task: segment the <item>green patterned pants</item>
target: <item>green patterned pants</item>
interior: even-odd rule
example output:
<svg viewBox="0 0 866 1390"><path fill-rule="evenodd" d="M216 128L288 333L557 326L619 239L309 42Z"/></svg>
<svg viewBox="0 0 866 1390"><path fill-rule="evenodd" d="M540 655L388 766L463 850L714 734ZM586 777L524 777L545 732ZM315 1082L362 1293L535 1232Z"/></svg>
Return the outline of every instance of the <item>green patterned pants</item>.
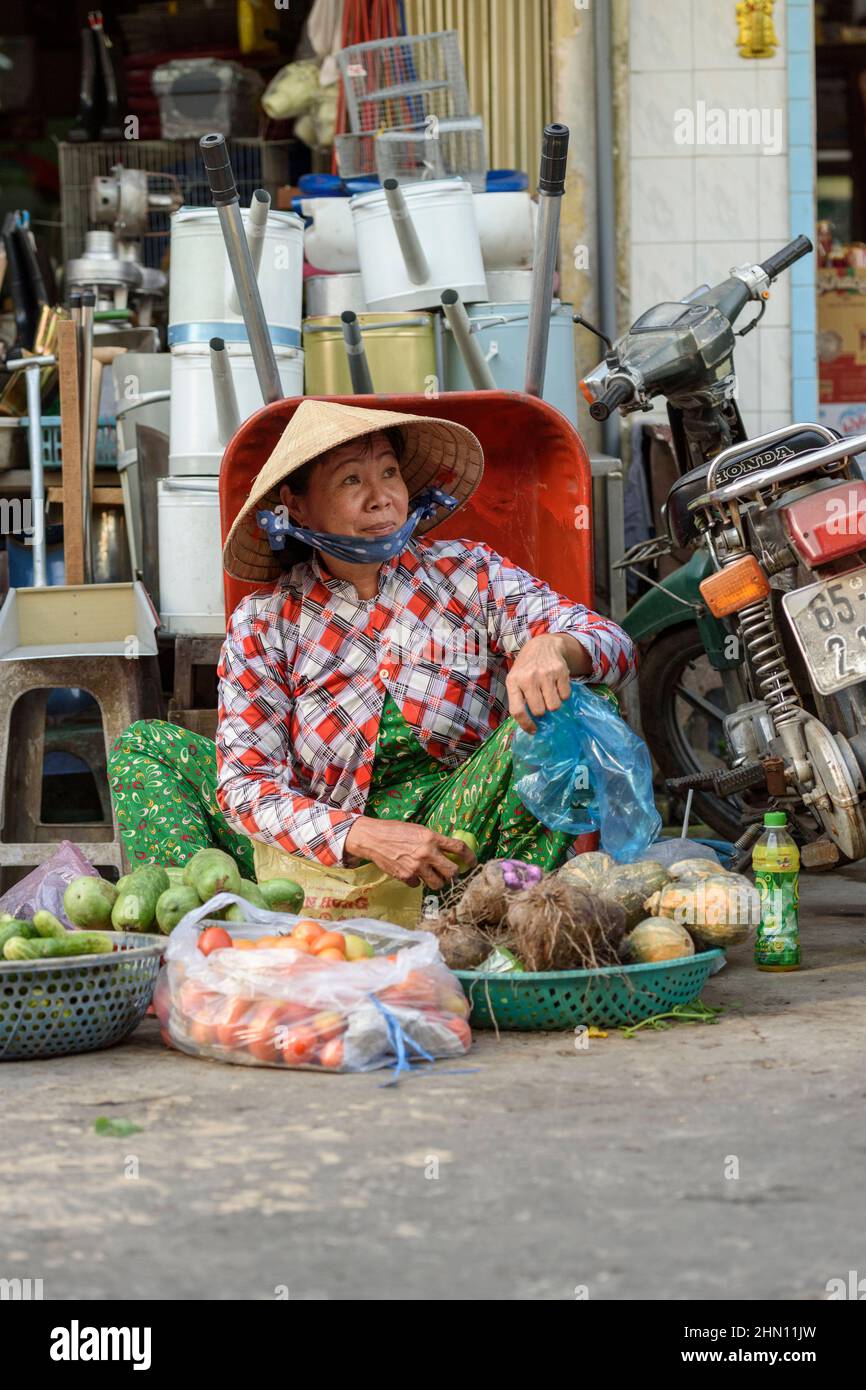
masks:
<svg viewBox="0 0 866 1390"><path fill-rule="evenodd" d="M523 806L512 785L511 743L516 726L510 717L453 773L425 752L391 697L386 695L365 814L384 819L411 821L449 835L456 827L473 833L479 845L478 859L519 858L550 871L564 863L575 836L546 829ZM121 834L131 864L151 862L183 864L200 848L216 846L233 855L244 877L254 878L252 840L232 830L216 802L216 754L214 742L165 721L139 721L128 727L112 745L108 767L110 791Z"/></svg>

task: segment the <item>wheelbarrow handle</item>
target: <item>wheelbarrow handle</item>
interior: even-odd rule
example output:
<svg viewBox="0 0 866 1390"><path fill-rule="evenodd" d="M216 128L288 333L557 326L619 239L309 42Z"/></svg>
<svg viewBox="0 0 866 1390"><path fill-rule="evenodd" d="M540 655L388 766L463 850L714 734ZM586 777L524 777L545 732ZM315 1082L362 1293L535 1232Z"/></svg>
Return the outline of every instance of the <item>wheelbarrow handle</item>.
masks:
<svg viewBox="0 0 866 1390"><path fill-rule="evenodd" d="M538 189L542 193L552 196L560 196L564 194L569 138L569 128L562 124L555 123L545 126L543 134Z"/></svg>

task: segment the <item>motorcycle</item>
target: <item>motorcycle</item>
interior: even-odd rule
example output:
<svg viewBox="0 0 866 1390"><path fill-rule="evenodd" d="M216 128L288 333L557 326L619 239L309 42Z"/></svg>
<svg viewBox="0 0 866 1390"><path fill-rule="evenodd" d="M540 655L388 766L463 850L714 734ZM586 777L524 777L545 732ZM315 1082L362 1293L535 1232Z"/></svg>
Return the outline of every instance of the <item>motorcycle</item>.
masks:
<svg viewBox="0 0 866 1390"><path fill-rule="evenodd" d="M641 649L640 706L644 735L671 792L679 796L692 788L696 813L745 853L760 832L764 809L785 810L799 840L804 866L825 867L866 856L866 485L855 456L866 448L866 435L845 437L818 423L797 423L748 440L736 399L734 347L763 318L773 280L813 247L803 235L761 263L735 267L721 284L697 289L680 301L659 304L639 317L580 385L596 420L652 409L653 397L665 398L679 473L662 510L666 534L629 550L621 564L632 568L676 550L690 554L686 564L651 587L632 607L623 625ZM736 334L733 326L750 302L759 312Z"/></svg>

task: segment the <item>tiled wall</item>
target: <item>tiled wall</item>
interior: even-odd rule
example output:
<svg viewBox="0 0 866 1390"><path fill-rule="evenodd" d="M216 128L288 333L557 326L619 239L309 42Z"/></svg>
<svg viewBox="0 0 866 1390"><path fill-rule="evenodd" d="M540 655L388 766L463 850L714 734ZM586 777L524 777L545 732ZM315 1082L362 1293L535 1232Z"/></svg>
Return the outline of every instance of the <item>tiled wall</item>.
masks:
<svg viewBox="0 0 866 1390"><path fill-rule="evenodd" d="M789 181L786 4L776 3L774 18L780 44L770 59L748 60L739 57L734 0L630 0L630 138L631 300L632 316L665 298L678 299L702 282L715 283L725 277L732 265L761 260L792 238L791 219L796 211L799 231L813 234L812 216L799 226L799 205L792 200ZM777 281L762 325L739 343L736 356L740 406L750 435L764 432L790 421L792 406L791 274ZM781 146L777 153L763 153L760 145L677 144L675 137L677 110L697 112L699 101L708 109L755 109L781 112ZM754 309L748 307L740 323L747 321ZM788 7L800 9L798 0L787 0Z"/></svg>

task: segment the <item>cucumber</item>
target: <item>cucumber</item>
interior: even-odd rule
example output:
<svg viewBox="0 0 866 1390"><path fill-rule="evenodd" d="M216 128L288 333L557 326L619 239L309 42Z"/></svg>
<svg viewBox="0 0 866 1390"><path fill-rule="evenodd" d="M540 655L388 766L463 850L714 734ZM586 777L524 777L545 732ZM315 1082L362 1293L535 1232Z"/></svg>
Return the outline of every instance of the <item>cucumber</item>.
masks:
<svg viewBox="0 0 866 1390"><path fill-rule="evenodd" d="M118 895L118 888L100 877L88 875L76 878L66 888L63 900L64 910L69 920L77 927L85 929L106 929L110 924L112 908Z"/></svg>
<svg viewBox="0 0 866 1390"><path fill-rule="evenodd" d="M113 950L112 936L102 933L64 932L64 939L54 938L25 939L19 936L11 938L4 946L4 956L6 960L32 960L109 953Z"/></svg>
<svg viewBox="0 0 866 1390"><path fill-rule="evenodd" d="M0 955L1 957L6 943L14 937L29 939L37 937L37 931L31 920L13 918L6 922L0 924Z"/></svg>
<svg viewBox="0 0 866 1390"><path fill-rule="evenodd" d="M33 914L33 925L39 938L49 938L64 939L70 934L60 921L51 913L43 909Z"/></svg>
<svg viewBox="0 0 866 1390"><path fill-rule="evenodd" d="M202 903L207 901L216 894L223 891L231 892L242 896L241 875L237 865L231 856L220 850L213 848L199 850L187 863L184 870L184 883L195 889Z"/></svg>
<svg viewBox="0 0 866 1390"><path fill-rule="evenodd" d="M156 907L156 921L161 932L169 935L186 914L201 905L195 889L184 885L176 886L174 885L160 895Z"/></svg>
<svg viewBox="0 0 866 1390"><path fill-rule="evenodd" d="M114 903L111 913L111 924L116 930L147 931L153 925L158 899L169 887L168 875L158 866L144 866L131 874L123 892L119 893Z"/></svg>
<svg viewBox="0 0 866 1390"><path fill-rule="evenodd" d="M265 901L266 906L272 911L278 911L292 913L299 913L303 906L305 894L303 889L294 881L282 878L273 878L257 885Z"/></svg>

